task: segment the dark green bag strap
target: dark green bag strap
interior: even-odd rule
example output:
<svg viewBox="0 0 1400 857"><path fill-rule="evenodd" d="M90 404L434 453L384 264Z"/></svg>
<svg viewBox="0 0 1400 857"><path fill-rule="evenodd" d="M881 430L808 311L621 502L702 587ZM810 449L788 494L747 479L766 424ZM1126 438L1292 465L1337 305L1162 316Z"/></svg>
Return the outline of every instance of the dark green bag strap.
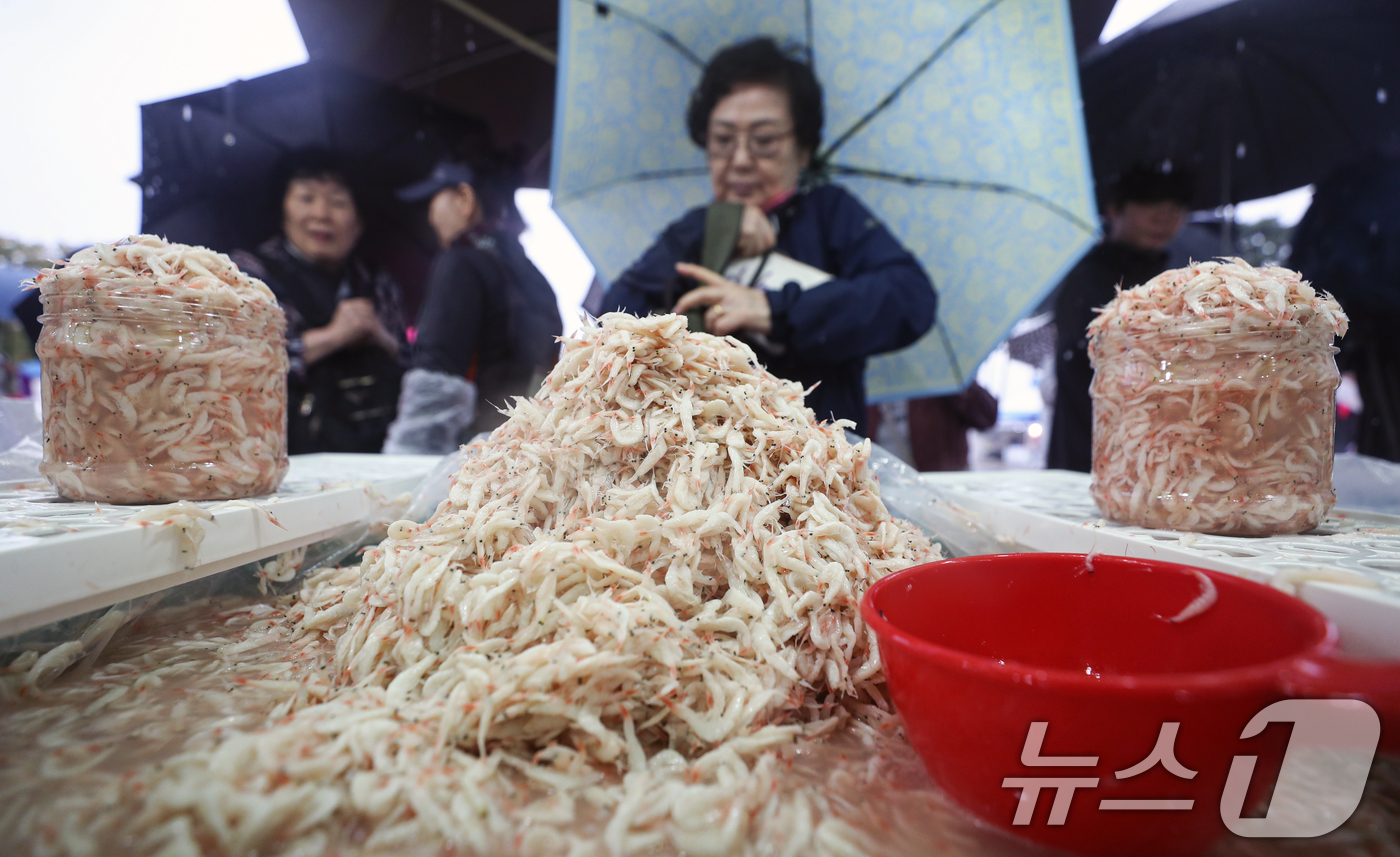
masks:
<svg viewBox="0 0 1400 857"><path fill-rule="evenodd" d="M714 202L707 208L701 261L701 265L713 271L722 273L732 257L739 236L744 208L742 204L725 202Z"/></svg>
<svg viewBox="0 0 1400 857"><path fill-rule="evenodd" d="M722 273L732 257L740 232L744 206L738 203L714 202L707 208L700 264L711 271ZM704 331L704 308L696 308L687 313L689 330Z"/></svg>

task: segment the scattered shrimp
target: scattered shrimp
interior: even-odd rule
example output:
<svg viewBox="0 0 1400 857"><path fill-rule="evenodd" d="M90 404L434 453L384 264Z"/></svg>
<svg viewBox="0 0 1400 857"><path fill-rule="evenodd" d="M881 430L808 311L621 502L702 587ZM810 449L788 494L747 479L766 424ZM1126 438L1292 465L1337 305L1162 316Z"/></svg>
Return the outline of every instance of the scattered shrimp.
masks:
<svg viewBox="0 0 1400 857"><path fill-rule="evenodd" d="M1201 587L1200 591L1197 596L1175 615L1163 618L1172 623L1181 623L1208 610L1218 599L1217 589L1210 577L1205 573L1195 569L1188 569L1196 577Z"/></svg>
<svg viewBox="0 0 1400 857"><path fill-rule="evenodd" d="M151 506L126 519L125 524L144 526L175 526L179 532L180 552L185 568L195 568L198 564L198 552L204 538L204 529L199 520L214 521L214 516L208 511L186 500L173 503Z"/></svg>

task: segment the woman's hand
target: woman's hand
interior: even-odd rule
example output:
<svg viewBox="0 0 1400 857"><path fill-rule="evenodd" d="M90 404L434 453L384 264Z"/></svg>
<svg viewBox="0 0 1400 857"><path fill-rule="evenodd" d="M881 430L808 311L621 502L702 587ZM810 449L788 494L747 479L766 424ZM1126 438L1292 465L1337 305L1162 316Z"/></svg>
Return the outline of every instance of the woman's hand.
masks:
<svg viewBox="0 0 1400 857"><path fill-rule="evenodd" d="M338 303L330 323L324 327L305 331L303 335L304 357L308 364L314 363L344 348L364 342L376 345L396 356L398 348L397 343L380 322L371 299L361 297L346 299Z"/></svg>
<svg viewBox="0 0 1400 857"><path fill-rule="evenodd" d="M399 343L391 333L385 328L376 315L374 319L374 324L367 341L387 352L392 356L397 357L399 352Z"/></svg>
<svg viewBox="0 0 1400 857"><path fill-rule="evenodd" d="M772 224L767 215L756 205L749 203L744 206L739 235L736 241L735 258L745 258L762 255L772 249L776 244L776 234Z"/></svg>
<svg viewBox="0 0 1400 857"><path fill-rule="evenodd" d="M359 297L346 299L339 304L332 322L332 326L341 315L344 307L345 322L354 336L346 344L367 344L376 346L394 356L398 355L399 343L383 325L370 298Z"/></svg>
<svg viewBox="0 0 1400 857"><path fill-rule="evenodd" d="M680 315L695 307L708 307L704 317L706 329L714 334L724 336L739 330L748 330L765 335L771 331L771 311L767 297L762 289L748 288L728 280L716 273L698 265L687 263L677 263L677 273L697 279L701 285L681 296L672 311Z"/></svg>

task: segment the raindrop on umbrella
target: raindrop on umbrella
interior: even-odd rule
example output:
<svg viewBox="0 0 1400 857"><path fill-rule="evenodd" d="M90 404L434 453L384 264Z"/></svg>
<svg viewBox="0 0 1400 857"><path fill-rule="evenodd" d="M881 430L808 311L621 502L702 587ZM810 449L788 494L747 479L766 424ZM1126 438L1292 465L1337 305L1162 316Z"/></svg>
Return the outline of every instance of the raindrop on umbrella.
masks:
<svg viewBox="0 0 1400 857"><path fill-rule="evenodd" d="M1247 150L1246 143L1242 141L1237 144L1235 152L1237 160L1245 158Z"/></svg>
<svg viewBox="0 0 1400 857"><path fill-rule="evenodd" d="M182 108L181 114L183 121L188 122L192 120L192 106L186 103Z"/></svg>
<svg viewBox="0 0 1400 857"><path fill-rule="evenodd" d="M230 147L236 145L236 136L230 132L224 135L222 139L225 145Z"/></svg>
<svg viewBox="0 0 1400 857"><path fill-rule="evenodd" d="M1376 98L1378 103L1385 104L1388 98L1387 90L1383 87L1377 89Z"/></svg>

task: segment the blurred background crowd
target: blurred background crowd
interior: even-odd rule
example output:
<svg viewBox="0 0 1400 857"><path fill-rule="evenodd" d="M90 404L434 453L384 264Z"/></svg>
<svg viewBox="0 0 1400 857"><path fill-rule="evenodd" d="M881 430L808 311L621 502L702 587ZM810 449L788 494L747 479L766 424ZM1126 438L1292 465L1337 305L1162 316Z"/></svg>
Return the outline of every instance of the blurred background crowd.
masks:
<svg viewBox="0 0 1400 857"><path fill-rule="evenodd" d="M844 417L921 469L1088 467L1089 426L1084 326L1117 285L1135 286L1163 270L1219 255L1290 267L1343 302L1353 326L1341 345L1338 448L1400 461L1400 239L1400 5L1387 0L907 0L903 2L735 4L485 0L131 0L118 6L81 0L59 5L0 3L8 44L0 108L10 130L0 141L0 394L34 396L37 305L17 288L38 269L86 244L144 231L226 252L273 287L290 313L292 451L442 451L499 421L498 405L533 388L552 361L552 344L587 312L691 310L694 323L747 337L770 369L818 388L818 415ZM799 267L755 304L766 262L744 269L744 258L779 258ZM771 39L725 66L716 58L758 35ZM74 48L61 69L52 57L58 43Z"/></svg>

